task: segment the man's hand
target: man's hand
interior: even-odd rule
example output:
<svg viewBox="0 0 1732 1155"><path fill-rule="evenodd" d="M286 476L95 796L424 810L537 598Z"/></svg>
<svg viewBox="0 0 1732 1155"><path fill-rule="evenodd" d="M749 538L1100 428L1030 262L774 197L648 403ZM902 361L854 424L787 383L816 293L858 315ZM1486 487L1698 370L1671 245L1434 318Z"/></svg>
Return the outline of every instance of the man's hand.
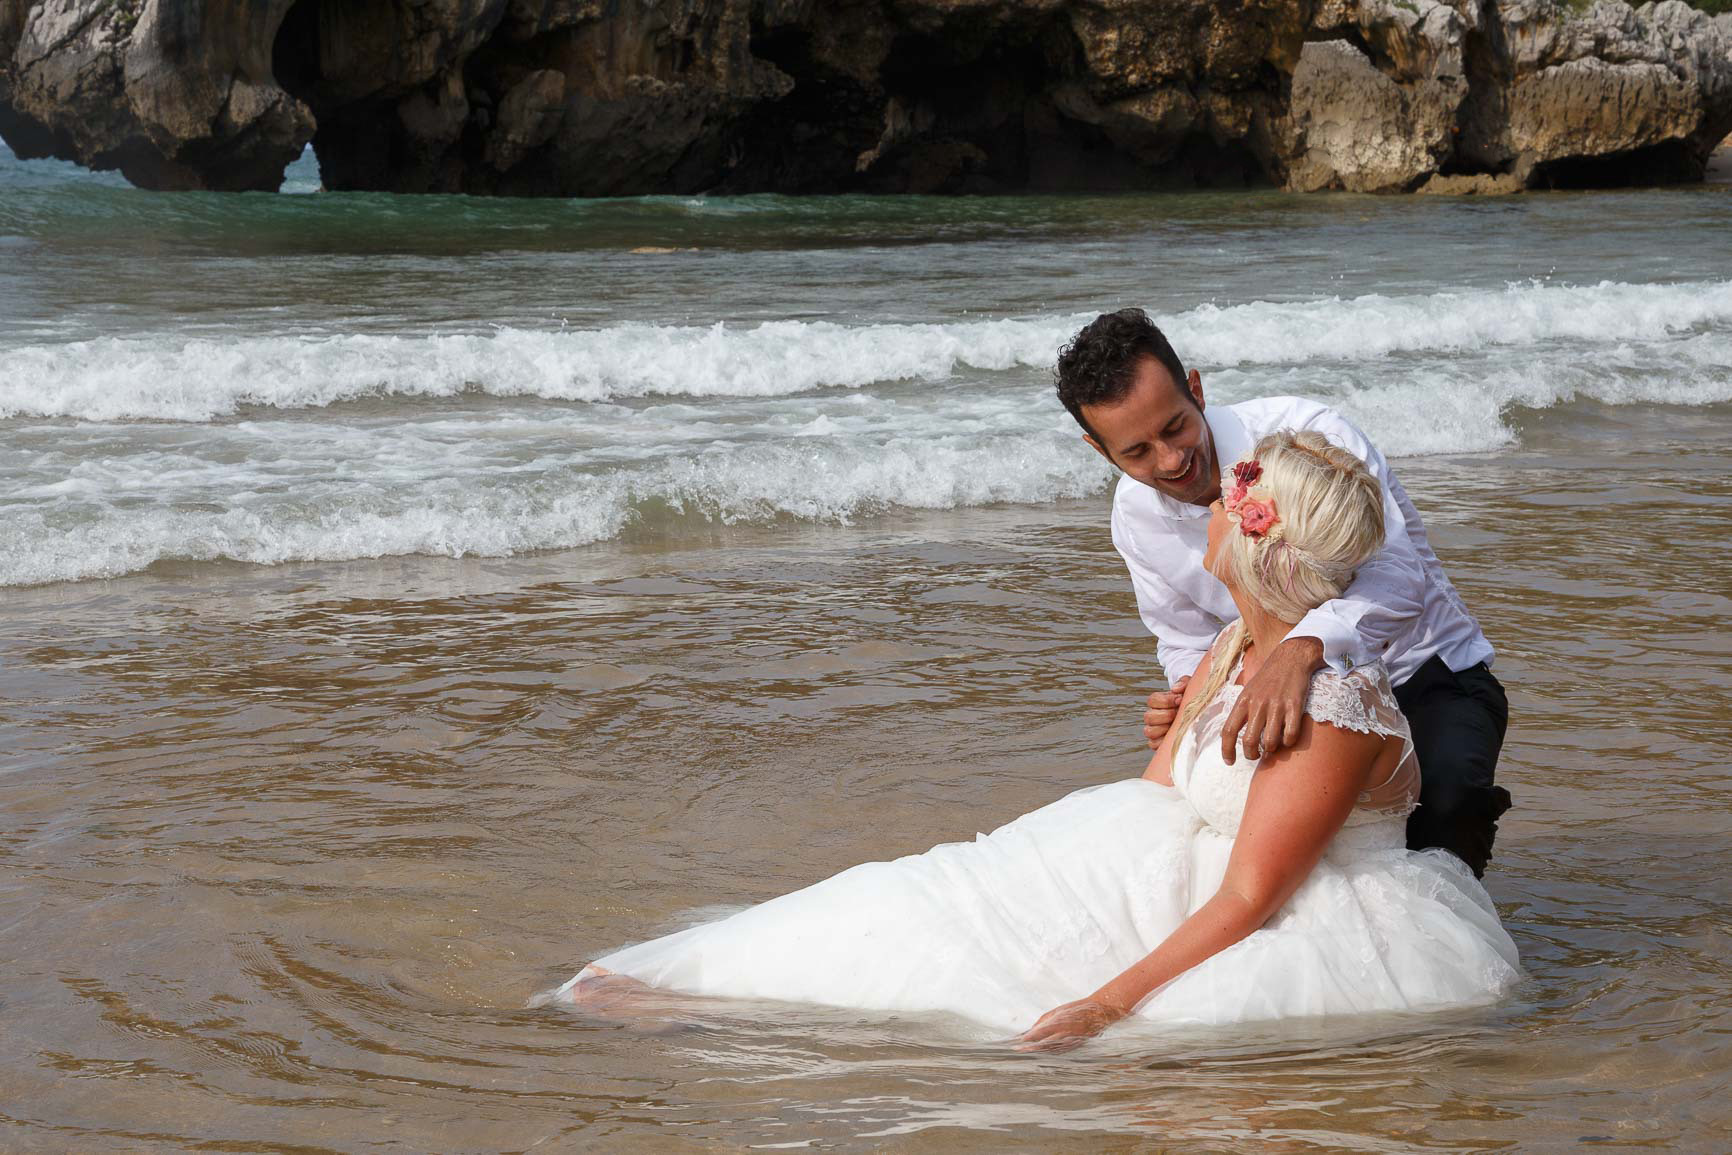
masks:
<svg viewBox="0 0 1732 1155"><path fill-rule="evenodd" d="M1157 749L1174 722L1181 708L1185 692L1191 680L1191 676L1184 676L1173 682L1170 691L1157 691L1150 694L1144 718L1144 732L1150 749Z"/></svg>
<svg viewBox="0 0 1732 1155"><path fill-rule="evenodd" d="M1125 1016L1126 1012L1092 996L1062 1005L1046 1013L1026 1032L1015 1041L1015 1048L1020 1051L1042 1051L1059 1052L1071 1050Z"/></svg>
<svg viewBox="0 0 1732 1155"><path fill-rule="evenodd" d="M1324 664L1322 641L1309 637L1288 638L1270 653L1259 670L1246 686L1222 728L1221 739L1222 759L1230 765L1235 761L1235 744L1241 745L1245 758L1254 760L1296 743L1301 728L1303 708L1312 674Z"/></svg>

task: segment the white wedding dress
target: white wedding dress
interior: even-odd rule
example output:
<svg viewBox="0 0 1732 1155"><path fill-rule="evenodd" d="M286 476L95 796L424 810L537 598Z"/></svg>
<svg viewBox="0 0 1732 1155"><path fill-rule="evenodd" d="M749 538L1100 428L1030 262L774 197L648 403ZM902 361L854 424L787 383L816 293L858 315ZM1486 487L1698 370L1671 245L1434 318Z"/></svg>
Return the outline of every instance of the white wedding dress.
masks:
<svg viewBox="0 0 1732 1155"><path fill-rule="evenodd" d="M1219 731L1239 689L1231 678L1180 742L1173 759L1173 788L1140 778L1084 788L976 839L887 862L868 863L725 918L614 952L592 965L671 991L723 997L770 999L889 1011L955 1013L1009 1035L1027 1029L1047 1010L1085 996L1151 951L1219 888L1257 764L1246 760L1229 765L1220 757ZM1211 1025L1283 1018L1439 1009L1495 1001L1519 976L1517 951L1484 889L1461 860L1442 850L1405 850L1405 819L1418 795L1418 772L1410 744L1393 778L1366 793L1307 880L1264 927L1152 993L1135 1015L1162 1023ZM1342 675L1322 670L1314 677L1306 709L1315 720L1359 731L1409 737L1381 665ZM592 972L588 968L552 994L557 1000Z"/></svg>

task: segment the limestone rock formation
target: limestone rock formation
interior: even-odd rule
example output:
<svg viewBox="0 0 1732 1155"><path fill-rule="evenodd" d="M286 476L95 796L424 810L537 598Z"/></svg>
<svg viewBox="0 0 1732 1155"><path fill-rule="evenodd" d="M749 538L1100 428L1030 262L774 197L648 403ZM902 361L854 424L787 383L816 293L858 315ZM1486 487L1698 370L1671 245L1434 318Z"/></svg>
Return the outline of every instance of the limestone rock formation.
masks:
<svg viewBox="0 0 1732 1155"><path fill-rule="evenodd" d="M286 163L298 155L315 129L307 107L284 91L272 76L271 39L258 34L279 22L292 0L220 4L168 4L145 0L0 0L0 133L20 156L62 156L101 168L120 168L133 183L155 188L276 188Z"/></svg>
<svg viewBox="0 0 1732 1155"><path fill-rule="evenodd" d="M1361 0L1314 16L1313 31L1339 39L1307 42L1293 77L1287 143L1289 187L1378 191L1461 188L1479 191L1548 185L1603 185L1700 179L1708 155L1732 125L1732 27L1674 0L1633 9L1617 0L1599 0L1579 15L1548 0ZM1469 175L1497 178L1468 183L1434 179Z"/></svg>
<svg viewBox="0 0 1732 1155"><path fill-rule="evenodd" d="M1545 23L1539 0L1513 0L1505 27L1520 30L1513 42L1505 135L1490 146L1528 183L1598 184L1618 168L1638 165L1654 179L1699 179L1707 157L1732 127L1732 39L1720 23L1677 0L1646 4L1635 10L1611 0L1599 0L1580 19L1560 25Z"/></svg>
<svg viewBox="0 0 1732 1155"><path fill-rule="evenodd" d="M66 156L156 188L268 189L310 140L329 188L577 196L710 191L986 192L1273 182L1294 189L1473 191L1700 178L1709 153L1732 127L1732 18L1712 19L1676 0L1631 7L1612 0L1259 0L0 0L0 133L20 156Z"/></svg>

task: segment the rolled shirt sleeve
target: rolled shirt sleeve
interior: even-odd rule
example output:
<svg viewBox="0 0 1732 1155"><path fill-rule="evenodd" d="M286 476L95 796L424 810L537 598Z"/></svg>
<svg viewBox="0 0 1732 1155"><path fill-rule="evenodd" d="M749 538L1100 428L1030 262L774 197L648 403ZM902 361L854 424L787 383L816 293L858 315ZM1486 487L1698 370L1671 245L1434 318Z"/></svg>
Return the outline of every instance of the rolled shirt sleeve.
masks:
<svg viewBox="0 0 1732 1155"><path fill-rule="evenodd" d="M1386 537L1382 549L1359 569L1343 596L1320 605L1302 618L1289 636L1316 638L1323 643L1325 662L1338 673L1382 658L1392 641L1409 629L1425 608L1425 569L1409 533L1405 507L1412 507L1383 455L1351 422L1323 406L1316 406L1299 427L1319 431L1332 442L1360 456L1382 486Z"/></svg>

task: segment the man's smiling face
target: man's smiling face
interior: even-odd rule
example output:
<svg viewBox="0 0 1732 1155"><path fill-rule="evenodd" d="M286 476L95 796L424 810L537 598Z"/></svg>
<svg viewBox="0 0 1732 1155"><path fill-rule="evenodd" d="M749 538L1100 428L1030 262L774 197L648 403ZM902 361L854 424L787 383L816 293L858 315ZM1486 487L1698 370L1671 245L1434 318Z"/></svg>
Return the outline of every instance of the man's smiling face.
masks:
<svg viewBox="0 0 1732 1155"><path fill-rule="evenodd" d="M1182 384L1152 355L1138 360L1131 386L1123 397L1109 403L1082 406L1083 415L1093 435L1084 438L1127 475L1177 501L1206 507L1220 495L1220 469L1204 413L1200 376L1193 370Z"/></svg>

